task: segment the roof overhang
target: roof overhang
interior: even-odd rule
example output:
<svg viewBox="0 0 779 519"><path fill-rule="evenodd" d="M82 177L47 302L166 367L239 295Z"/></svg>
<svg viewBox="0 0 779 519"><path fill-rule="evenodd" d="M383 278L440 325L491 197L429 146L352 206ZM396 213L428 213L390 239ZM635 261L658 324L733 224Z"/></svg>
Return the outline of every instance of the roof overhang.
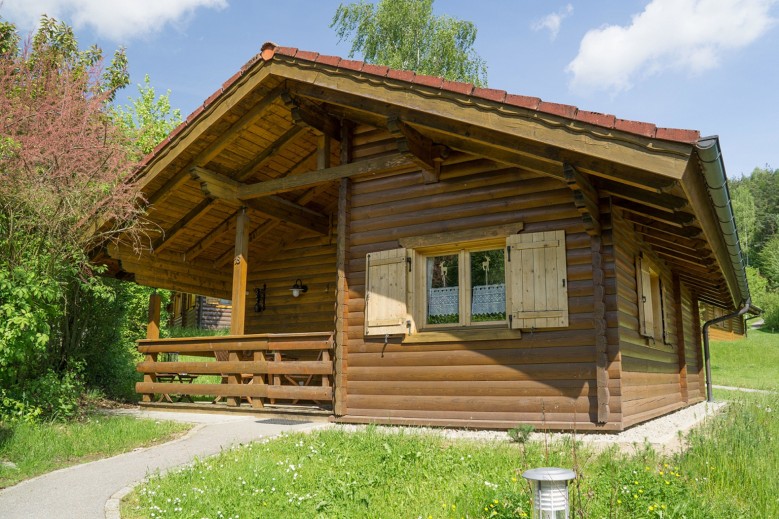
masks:
<svg viewBox="0 0 779 519"><path fill-rule="evenodd" d="M454 151L454 156L437 155L445 170L448 161L477 160L493 163L495 168L511 167L565 181L565 169L573 166L598 194L622 208L641 236L688 281L693 281L702 299L724 307L734 307L748 296L748 287L729 225L720 221L733 218L717 139L700 139L695 131L658 128L651 124L625 120L537 99L358 62L266 44L263 49L163 141L144 161L136 176L150 205L150 216L161 215L155 222L169 235L172 229L179 236L167 254L156 254L155 261L170 261L203 251L213 243L205 239L218 230L230 231L229 217L242 199L279 196L265 205L276 210L270 216L301 226L325 211L315 203L322 190L302 194L302 189L346 176L369 174L367 168L332 166L317 145L325 138L338 141L342 121L351 121L385 130L406 144L417 163L431 164L433 145ZM181 227L193 218L212 231L194 245ZM283 174L261 166L277 156L280 163L297 163ZM416 164L388 161L383 167L403 171ZM158 209L170 198L171 214ZM327 164L326 174L310 171ZM270 137L249 138L261 130ZM319 166L307 166L315 153ZM724 203L731 217L716 209ZM215 215L213 219L201 216L209 211Z"/></svg>

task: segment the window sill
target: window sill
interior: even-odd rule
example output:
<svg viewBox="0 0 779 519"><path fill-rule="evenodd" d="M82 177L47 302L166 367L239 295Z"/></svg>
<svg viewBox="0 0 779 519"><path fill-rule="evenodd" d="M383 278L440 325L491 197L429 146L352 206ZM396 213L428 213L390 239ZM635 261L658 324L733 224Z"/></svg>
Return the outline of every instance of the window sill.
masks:
<svg viewBox="0 0 779 519"><path fill-rule="evenodd" d="M474 341L499 340L521 339L521 332L518 330L503 328L481 328L479 329L455 329L435 331L423 331L412 335L404 336L402 343L405 344Z"/></svg>

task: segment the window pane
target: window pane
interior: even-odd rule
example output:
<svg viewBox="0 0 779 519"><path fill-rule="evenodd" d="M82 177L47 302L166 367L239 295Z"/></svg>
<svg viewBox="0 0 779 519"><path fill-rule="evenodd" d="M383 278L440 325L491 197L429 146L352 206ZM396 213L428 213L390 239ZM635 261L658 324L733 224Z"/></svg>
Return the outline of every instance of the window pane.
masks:
<svg viewBox="0 0 779 519"><path fill-rule="evenodd" d="M504 248L494 250L474 252L470 253L472 290L471 317L472 322L502 321L506 319L506 300L505 277Z"/></svg>
<svg viewBox="0 0 779 519"><path fill-rule="evenodd" d="M459 323L459 254L428 257L426 264L427 293L427 324Z"/></svg>

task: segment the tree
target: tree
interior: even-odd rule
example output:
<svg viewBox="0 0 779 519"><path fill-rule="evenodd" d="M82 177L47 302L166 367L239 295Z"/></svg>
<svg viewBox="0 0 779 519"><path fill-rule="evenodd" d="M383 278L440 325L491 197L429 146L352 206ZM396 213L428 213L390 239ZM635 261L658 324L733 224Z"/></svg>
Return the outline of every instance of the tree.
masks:
<svg viewBox="0 0 779 519"><path fill-rule="evenodd" d="M756 229L756 214L755 201L750 190L745 185L741 184L731 190L732 194L731 199L742 249L748 265L751 251L752 239Z"/></svg>
<svg viewBox="0 0 779 519"><path fill-rule="evenodd" d="M124 233L138 232L141 212L137 187L128 180L134 166L125 134L117 129L109 114L109 103L116 91L127 83L126 60L121 49L110 64L103 69L102 52L96 46L80 52L71 27L44 16L39 31L21 48L14 25L0 21L0 229L0 388L25 392L37 378L53 376L64 379L79 359L74 353L83 347L85 335L90 332L90 322L80 310L87 298L110 299L113 294L95 275L87 252ZM99 234L90 232L96 222L118 222Z"/></svg>
<svg viewBox="0 0 779 519"><path fill-rule="evenodd" d="M130 98L131 104L115 109L115 118L118 125L122 128L132 141L135 152L143 155L147 154L175 128L182 122L180 110L171 108L169 96L171 91L157 97L155 90L150 83L150 79L147 74L144 79L144 85L138 85L139 98Z"/></svg>
<svg viewBox="0 0 779 519"><path fill-rule="evenodd" d="M433 14L433 0L380 0L376 5L360 0L356 3L340 4L329 27L335 29L340 41L351 38L352 44L349 56L361 53L365 62L383 65L398 69L412 70L419 73L443 77L450 80L468 82L480 86L486 86L486 65L473 48L478 30L472 22L459 20L445 15L437 16Z"/></svg>

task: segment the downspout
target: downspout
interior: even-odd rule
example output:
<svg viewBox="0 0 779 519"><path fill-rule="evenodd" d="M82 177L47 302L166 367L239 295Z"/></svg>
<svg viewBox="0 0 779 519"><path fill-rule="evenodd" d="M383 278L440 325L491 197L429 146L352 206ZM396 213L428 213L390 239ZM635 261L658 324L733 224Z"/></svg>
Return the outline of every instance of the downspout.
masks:
<svg viewBox="0 0 779 519"><path fill-rule="evenodd" d="M714 402L713 395L710 357L709 334L709 327L720 322L736 317L739 317L747 313L751 307L751 298L748 298L740 310L723 316L706 321L703 326L703 338L704 358L706 378L706 384L707 402Z"/></svg>

